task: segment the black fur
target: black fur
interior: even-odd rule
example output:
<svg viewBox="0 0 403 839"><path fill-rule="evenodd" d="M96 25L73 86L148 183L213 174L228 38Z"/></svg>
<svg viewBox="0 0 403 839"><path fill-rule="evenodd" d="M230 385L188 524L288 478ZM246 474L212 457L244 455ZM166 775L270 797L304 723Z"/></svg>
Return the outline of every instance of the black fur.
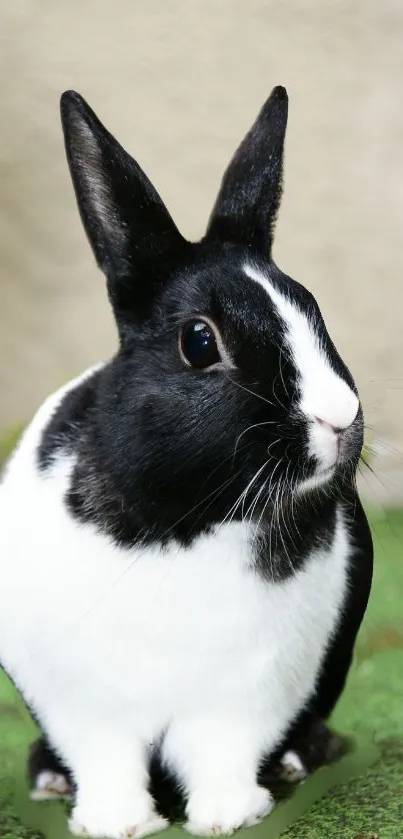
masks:
<svg viewBox="0 0 403 839"><path fill-rule="evenodd" d="M171 262L185 257L189 245L180 234L153 186L139 166L101 124L96 115L76 92L70 91L62 95L61 111L67 155L81 218L99 266L106 274L108 291L122 337L128 329L150 312L155 296L164 286Z"/></svg>
<svg viewBox="0 0 403 839"><path fill-rule="evenodd" d="M61 449L68 454L74 454L76 450L76 442L85 426L91 419L91 415L94 409L94 400L99 379L99 374L95 373L79 387L74 389L67 394L58 409L49 422L38 450L38 458L41 469L45 470L51 466L55 457Z"/></svg>
<svg viewBox="0 0 403 839"><path fill-rule="evenodd" d="M288 98L285 89L279 86L274 90L262 109L257 119L237 150L223 178L222 184L208 226L208 237L224 241L237 242L270 258L272 247L275 223L281 199L283 166L284 141L288 115Z"/></svg>

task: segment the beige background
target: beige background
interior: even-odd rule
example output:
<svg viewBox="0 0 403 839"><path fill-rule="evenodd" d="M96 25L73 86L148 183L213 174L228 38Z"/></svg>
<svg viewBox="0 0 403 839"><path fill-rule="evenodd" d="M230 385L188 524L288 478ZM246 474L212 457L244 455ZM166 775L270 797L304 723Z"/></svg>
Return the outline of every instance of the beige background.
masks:
<svg viewBox="0 0 403 839"><path fill-rule="evenodd" d="M89 364L111 353L116 342L102 277L96 269L78 217L64 157L58 109L61 91L72 86L83 94L109 128L138 159L160 191L185 235L201 235L225 165L274 84L286 84L290 97L290 115L286 155L285 192L274 256L283 269L308 286L316 295L336 343L357 378L378 456L375 465L378 477L363 485L383 502L403 497L403 348L402 320L403 278L403 2L396 0L142 0L2 0L0 7L0 357L0 429L29 417L47 393Z"/></svg>

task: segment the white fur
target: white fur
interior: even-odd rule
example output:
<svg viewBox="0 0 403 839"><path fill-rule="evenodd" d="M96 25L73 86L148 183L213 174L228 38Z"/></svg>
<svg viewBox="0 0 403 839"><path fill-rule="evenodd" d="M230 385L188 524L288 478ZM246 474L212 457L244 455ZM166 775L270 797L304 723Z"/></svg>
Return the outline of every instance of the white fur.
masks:
<svg viewBox="0 0 403 839"><path fill-rule="evenodd" d="M359 400L346 382L335 373L321 344L310 319L289 297L279 291L261 271L249 264L244 264L244 270L247 276L262 287L276 307L287 328L287 347L299 373L301 390L300 411L310 421L309 438L309 452L319 460L320 470L315 477L304 484L304 490L328 480L338 454L338 437L333 429L346 429L352 424L358 412Z"/></svg>
<svg viewBox="0 0 403 839"><path fill-rule="evenodd" d="M79 788L71 829L109 837L138 836L163 828L146 791L145 749L162 741L163 758L176 769L189 794L188 830L199 833L230 833L234 828L256 822L273 805L269 794L256 786L256 768L263 751L272 749L311 693L323 656L340 617L347 584L348 538L343 519L339 518L333 547L313 553L304 569L282 583L263 582L251 567L250 527L239 523L227 524L213 534L199 538L187 552L173 544L163 553L157 548L121 550L92 526L77 523L67 512L61 500L68 487L74 458L61 455L46 474L38 474L35 457L42 430L66 391L88 376L91 370L47 400L33 420L8 467L0 493L0 660L37 712L50 737L74 771Z"/></svg>

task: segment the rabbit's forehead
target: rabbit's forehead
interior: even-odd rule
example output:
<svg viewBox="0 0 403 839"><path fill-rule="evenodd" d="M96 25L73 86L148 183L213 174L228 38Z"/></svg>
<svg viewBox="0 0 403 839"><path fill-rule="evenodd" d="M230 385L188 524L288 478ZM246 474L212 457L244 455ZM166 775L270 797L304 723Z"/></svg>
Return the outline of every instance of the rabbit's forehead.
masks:
<svg viewBox="0 0 403 839"><path fill-rule="evenodd" d="M271 279L265 271L247 261L243 266L243 270L247 277L262 288L266 293L272 307L281 320L294 358L309 355L311 360L319 355L329 364L328 359L321 344L319 335L313 318L309 316L306 310L302 309L298 298L293 296L290 288L280 289L278 285L274 284Z"/></svg>
<svg viewBox="0 0 403 839"><path fill-rule="evenodd" d="M295 367L299 375L301 387L301 397L300 408L306 415L320 417L337 427L344 427L354 420L359 406L359 400L342 373L343 366L335 355L331 342L318 332L318 319L309 316L309 312L302 309L297 298L293 298L291 291L283 293L272 282L262 269L247 261L242 268L248 278L259 285L266 292L284 325L284 339L287 344Z"/></svg>

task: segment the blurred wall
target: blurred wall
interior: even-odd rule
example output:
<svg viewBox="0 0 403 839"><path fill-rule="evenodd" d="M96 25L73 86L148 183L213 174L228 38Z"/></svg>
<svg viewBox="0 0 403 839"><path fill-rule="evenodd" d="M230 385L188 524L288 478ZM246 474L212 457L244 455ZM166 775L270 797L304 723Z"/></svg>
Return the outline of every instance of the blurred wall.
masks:
<svg viewBox="0 0 403 839"><path fill-rule="evenodd" d="M44 396L89 364L109 355L115 346L115 334L101 274L96 269L80 223L64 156L59 117L59 96L65 88L75 88L83 94L109 128L137 159L157 186L185 235L201 236L225 165L274 84L285 84L290 94L290 114L286 154L285 191L274 256L282 268L314 291L336 344L356 376L378 453L376 480L363 488L385 501L403 497L403 269L403 7L401 0L282 0L91 0L2 0L0 11L0 353L0 429L30 417Z"/></svg>

